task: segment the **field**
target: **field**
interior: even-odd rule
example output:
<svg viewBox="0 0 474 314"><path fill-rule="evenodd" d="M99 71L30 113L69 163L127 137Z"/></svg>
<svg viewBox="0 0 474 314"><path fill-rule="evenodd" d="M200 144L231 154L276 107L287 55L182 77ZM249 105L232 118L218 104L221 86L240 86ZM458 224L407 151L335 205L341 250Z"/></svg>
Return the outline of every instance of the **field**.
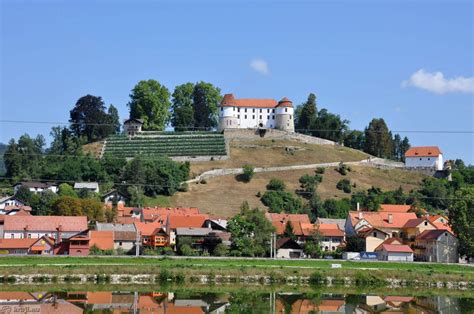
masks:
<svg viewBox="0 0 474 314"><path fill-rule="evenodd" d="M279 178L285 181L288 190L293 192L299 188L299 178L306 173L313 174L314 170L296 170L265 173L257 173L249 183L238 181L235 176L231 175L219 177L207 180L207 184L190 184L188 192L180 192L171 197L170 204L177 206L196 206L203 212L218 216L228 217L237 213L243 201L247 200L252 207L265 208L256 194L260 191L263 195L266 189L265 187L271 178ZM347 194L336 188L337 182L344 178L350 179L356 186L353 191L366 190L372 186L376 186L386 190L393 190L401 186L406 191L416 188L425 176L416 172L412 172L396 169L388 170L359 166L352 166L352 171L345 176L340 175L334 168L327 168L323 177L323 182L317 187L317 192L322 199L351 197Z"/></svg>

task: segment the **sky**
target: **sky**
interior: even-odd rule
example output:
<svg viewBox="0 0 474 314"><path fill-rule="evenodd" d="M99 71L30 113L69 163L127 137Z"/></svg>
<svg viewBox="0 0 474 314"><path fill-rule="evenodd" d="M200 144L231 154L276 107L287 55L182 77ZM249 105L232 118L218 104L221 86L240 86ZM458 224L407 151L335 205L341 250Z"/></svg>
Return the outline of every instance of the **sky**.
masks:
<svg viewBox="0 0 474 314"><path fill-rule="evenodd" d="M101 96L107 104L115 104L122 120L129 116L127 105L131 89L139 80L156 79L172 91L176 85L188 82L207 81L221 88L222 93L233 93L236 98L290 98L294 104L301 104L312 91L317 95L318 109L325 108L349 120L351 129L364 129L372 118L384 118L389 128L409 138L412 146L439 146L447 159L460 158L474 165L474 50L474 9L472 1L405 1L354 1L41 1L1 0L0 141L4 143L25 133L48 135L51 128L59 122L66 123L77 99L88 94ZM8 122L4 120L37 122L33 123Z"/></svg>

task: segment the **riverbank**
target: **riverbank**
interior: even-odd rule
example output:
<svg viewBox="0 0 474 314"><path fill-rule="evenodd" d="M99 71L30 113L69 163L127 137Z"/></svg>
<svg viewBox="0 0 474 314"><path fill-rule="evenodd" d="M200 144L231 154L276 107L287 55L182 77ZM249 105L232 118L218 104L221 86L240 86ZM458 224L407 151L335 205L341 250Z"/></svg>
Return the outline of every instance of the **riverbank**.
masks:
<svg viewBox="0 0 474 314"><path fill-rule="evenodd" d="M47 257L25 256L2 256L0 260L0 279L5 283L27 284L36 283L95 283L108 282L112 284L153 284L158 282L165 283L240 283L306 285L331 285L360 286L365 285L391 287L431 287L455 289L474 289L474 267L470 266L454 264L370 262L329 260L282 260L260 259L208 258L98 257ZM339 268L333 268L335 263Z"/></svg>

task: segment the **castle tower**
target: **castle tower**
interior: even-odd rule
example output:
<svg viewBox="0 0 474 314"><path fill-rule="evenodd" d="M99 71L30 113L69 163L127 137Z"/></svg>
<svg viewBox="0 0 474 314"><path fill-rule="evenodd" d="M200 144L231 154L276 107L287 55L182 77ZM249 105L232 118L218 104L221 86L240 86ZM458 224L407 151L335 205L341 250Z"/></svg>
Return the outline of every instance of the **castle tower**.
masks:
<svg viewBox="0 0 474 314"><path fill-rule="evenodd" d="M275 128L285 131L294 132L294 110L293 106L292 101L285 97L279 101L276 107L276 121Z"/></svg>
<svg viewBox="0 0 474 314"><path fill-rule="evenodd" d="M236 113L236 106L235 99L233 94L225 94L221 102L219 113L219 125L218 127L219 131L230 128L238 128L239 124L238 119Z"/></svg>

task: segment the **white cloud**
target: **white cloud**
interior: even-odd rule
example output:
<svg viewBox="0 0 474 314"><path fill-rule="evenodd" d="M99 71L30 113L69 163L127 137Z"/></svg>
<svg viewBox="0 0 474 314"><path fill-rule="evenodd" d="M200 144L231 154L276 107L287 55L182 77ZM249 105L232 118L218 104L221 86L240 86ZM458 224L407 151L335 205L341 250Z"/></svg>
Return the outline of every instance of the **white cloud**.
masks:
<svg viewBox="0 0 474 314"><path fill-rule="evenodd" d="M251 60L250 64L249 64L252 69L261 74L265 75L269 73L269 70L267 62L263 59L257 58L252 60Z"/></svg>
<svg viewBox="0 0 474 314"><path fill-rule="evenodd" d="M435 72L431 73L424 70L425 69L420 69L411 75L410 79L406 81L402 82L402 86L412 86L432 92L439 94L442 94L451 92L455 92L474 93L474 77L464 77L460 76L452 78L445 78L442 72Z"/></svg>

